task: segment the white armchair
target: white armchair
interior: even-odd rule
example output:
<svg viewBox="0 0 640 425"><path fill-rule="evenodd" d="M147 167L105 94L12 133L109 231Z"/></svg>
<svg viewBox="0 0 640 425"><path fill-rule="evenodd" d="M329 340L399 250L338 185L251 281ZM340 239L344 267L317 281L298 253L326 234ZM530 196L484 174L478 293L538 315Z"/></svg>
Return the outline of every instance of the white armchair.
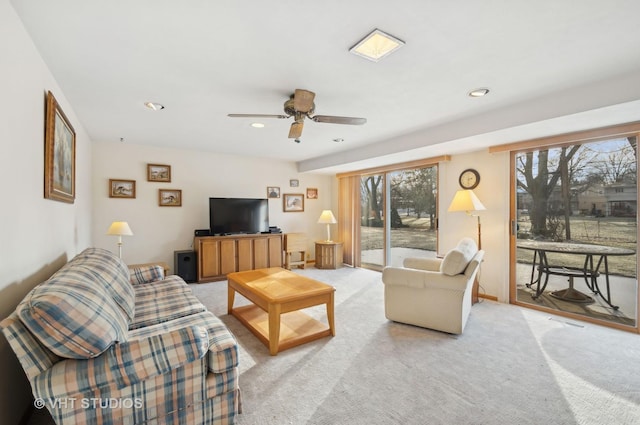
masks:
<svg viewBox="0 0 640 425"><path fill-rule="evenodd" d="M471 296L473 283L484 255L484 251L480 250L471 238L463 238L456 247L447 253L443 259L417 258L408 258L404 260L403 267L386 267L383 271L382 279L385 286L385 316L390 320L455 334L462 334L472 307Z"/></svg>

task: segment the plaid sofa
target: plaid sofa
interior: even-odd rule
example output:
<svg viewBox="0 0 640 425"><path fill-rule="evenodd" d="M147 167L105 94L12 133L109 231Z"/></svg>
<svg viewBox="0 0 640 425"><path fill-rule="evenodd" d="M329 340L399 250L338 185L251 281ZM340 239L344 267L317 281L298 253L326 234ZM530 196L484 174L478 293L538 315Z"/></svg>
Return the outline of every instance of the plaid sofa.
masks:
<svg viewBox="0 0 640 425"><path fill-rule="evenodd" d="M97 248L88 248L74 258L46 281L31 290L12 314L0 323L0 327L18 358L31 384L35 407L48 409L57 424L233 424L240 408L240 394L238 384L238 346L233 336L222 322L200 303L183 280L177 276L166 276L159 265L130 270L120 259L109 251Z"/></svg>

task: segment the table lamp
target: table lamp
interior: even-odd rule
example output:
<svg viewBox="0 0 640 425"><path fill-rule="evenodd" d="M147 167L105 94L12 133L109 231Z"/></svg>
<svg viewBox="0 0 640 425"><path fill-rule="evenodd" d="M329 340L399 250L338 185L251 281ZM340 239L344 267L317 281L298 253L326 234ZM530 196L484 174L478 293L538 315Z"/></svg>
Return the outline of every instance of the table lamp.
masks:
<svg viewBox="0 0 640 425"><path fill-rule="evenodd" d="M323 210L320 217L318 221L319 224L326 224L327 230L327 242L331 241L330 234L330 224L335 224L338 222L337 221L331 210Z"/></svg>
<svg viewBox="0 0 640 425"><path fill-rule="evenodd" d="M481 249L481 229L480 216L476 214L471 213L475 211L486 210L485 206L481 202L477 197L472 190L458 190L455 195L448 209L449 212L465 211L468 215L477 217L478 229L478 249Z"/></svg>
<svg viewBox="0 0 640 425"><path fill-rule="evenodd" d="M118 236L118 241L119 257L122 258L122 236L129 236L133 235L132 231L127 222L121 221L114 221L110 226L106 234L109 235L113 235Z"/></svg>

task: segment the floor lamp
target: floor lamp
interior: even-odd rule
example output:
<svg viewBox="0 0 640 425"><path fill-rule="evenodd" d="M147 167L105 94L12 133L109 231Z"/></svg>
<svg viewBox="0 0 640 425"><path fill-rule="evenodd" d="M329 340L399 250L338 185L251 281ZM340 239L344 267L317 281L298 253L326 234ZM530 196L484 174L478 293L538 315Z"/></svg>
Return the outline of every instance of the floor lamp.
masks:
<svg viewBox="0 0 640 425"><path fill-rule="evenodd" d="M472 213L476 211L487 210L482 203L477 197L472 190L458 190L456 193L448 209L449 212L457 212L462 211L466 212L469 216L473 216L477 217L478 237L478 249L481 249L481 227L480 216Z"/></svg>
<svg viewBox="0 0 640 425"><path fill-rule="evenodd" d="M113 235L118 236L118 240L119 258L122 258L122 236L129 236L133 235L132 231L127 222L121 221L116 221L111 224L106 234L109 235Z"/></svg>

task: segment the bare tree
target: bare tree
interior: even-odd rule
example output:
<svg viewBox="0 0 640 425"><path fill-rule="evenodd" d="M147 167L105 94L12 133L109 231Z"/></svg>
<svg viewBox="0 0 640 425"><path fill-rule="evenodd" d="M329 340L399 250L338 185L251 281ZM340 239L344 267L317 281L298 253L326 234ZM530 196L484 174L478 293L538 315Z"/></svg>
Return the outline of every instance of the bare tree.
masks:
<svg viewBox="0 0 640 425"><path fill-rule="evenodd" d="M569 164L574 155L579 151L581 145L561 148L555 171L549 169L553 162L549 158L549 149L535 152L528 152L523 155L518 156L518 170L522 178L517 179L518 186L525 190L532 197L532 204L530 209L531 231L533 235L548 237L547 221L549 209L548 204L551 195L558 184L559 179L564 175L563 184L566 185L566 189L561 188L562 193L563 205L568 205L570 201L570 192L569 188L570 182ZM566 215L571 213L565 206L565 217L567 233L570 237L569 219Z"/></svg>
<svg viewBox="0 0 640 425"><path fill-rule="evenodd" d="M367 215L364 217L366 226L379 227L382 225L382 218L381 214L382 208L381 200L382 192L380 185L382 181L382 175L372 175L364 178L361 182L362 202L363 202L362 211ZM373 218L370 217L373 212Z"/></svg>
<svg viewBox="0 0 640 425"><path fill-rule="evenodd" d="M409 171L407 177L408 192L418 218L424 213L429 215L431 230L435 229L436 203L437 179L435 166Z"/></svg>
<svg viewBox="0 0 640 425"><path fill-rule="evenodd" d="M636 157L636 151L633 144L629 140L629 145L626 145L619 149L610 152L602 159L593 163L593 166L603 183L608 184L619 183L624 181L637 182ZM631 140L636 138L627 138Z"/></svg>

